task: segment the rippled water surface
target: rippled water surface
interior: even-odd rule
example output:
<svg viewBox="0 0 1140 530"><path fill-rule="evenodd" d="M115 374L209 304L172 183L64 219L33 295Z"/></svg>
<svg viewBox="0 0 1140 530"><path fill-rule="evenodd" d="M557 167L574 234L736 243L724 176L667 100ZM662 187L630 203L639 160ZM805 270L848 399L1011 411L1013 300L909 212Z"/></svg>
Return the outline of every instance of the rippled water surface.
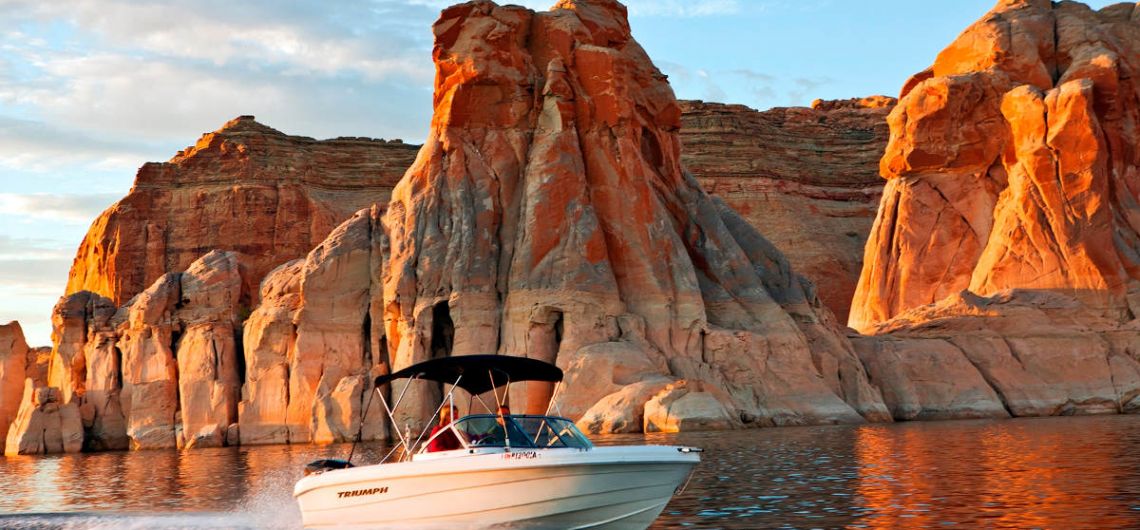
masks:
<svg viewBox="0 0 1140 530"><path fill-rule="evenodd" d="M654 527L670 528L1140 528L1140 416L1091 417L768 429L738 432L602 438L597 443L678 443L705 447L703 461L685 493L675 498ZM116 529L168 527L286 528L299 526L299 513L289 493L304 464L317 458L346 456L348 447L270 446L170 452L107 453L38 458L0 458L0 528L60 527ZM382 447L357 448L360 462L380 457Z"/></svg>

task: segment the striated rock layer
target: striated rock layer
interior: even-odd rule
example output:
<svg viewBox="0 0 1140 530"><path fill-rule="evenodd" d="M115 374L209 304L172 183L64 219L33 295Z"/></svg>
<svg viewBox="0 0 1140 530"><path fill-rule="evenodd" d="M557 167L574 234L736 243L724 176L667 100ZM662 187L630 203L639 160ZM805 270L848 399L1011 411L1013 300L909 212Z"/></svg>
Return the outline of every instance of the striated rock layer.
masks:
<svg viewBox="0 0 1140 530"><path fill-rule="evenodd" d="M744 106L682 100L681 160L709 193L721 198L782 251L795 270L816 284L820 300L844 323L862 267L863 252L884 185L878 174L878 160L883 154L888 138L887 116L896 100L880 96L852 100L814 102L812 108L775 108L761 113Z"/></svg>
<svg viewBox="0 0 1140 530"><path fill-rule="evenodd" d="M388 199L389 192L416 155L417 147L397 141L345 138L321 141L303 137L289 136L256 122L252 116L241 116L200 140L165 163L149 163L140 168L131 192L96 219L80 247L70 273L66 294L87 290L111 299L117 306L125 303L164 274L181 272L210 249L239 252L243 266L248 267L246 293L257 296L256 282L282 262L303 256L327 236L331 230L357 210Z"/></svg>
<svg viewBox="0 0 1140 530"><path fill-rule="evenodd" d="M589 416L596 405L644 411L619 422L599 422L596 431L651 422L664 430L694 425L725 427L858 421L886 418L886 411L832 317L774 246L728 207L706 194L680 163L681 110L666 80L630 35L624 6L612 0L561 1L548 13L478 1L448 8L435 25L436 90L431 132L416 161L393 192L385 217L388 257L383 279L383 318L394 369L438 356L493 352L550 360L568 371L566 386L554 405L570 417ZM424 406L399 421L422 425L438 400L438 388L424 384L409 389L410 402ZM515 410L543 411L551 397L549 386L533 384L511 396ZM664 379L677 383L658 388L647 382ZM638 393L624 390L643 381Z"/></svg>
<svg viewBox="0 0 1140 530"><path fill-rule="evenodd" d="M888 185L865 253L865 265L852 307L850 326L877 336L855 340L858 352L896 419L1140 412L1140 229L1140 57L1140 5L1118 4L1095 11L1079 3L1041 0L1004 0L941 53L932 67L909 80L889 118L891 137L880 167Z"/></svg>

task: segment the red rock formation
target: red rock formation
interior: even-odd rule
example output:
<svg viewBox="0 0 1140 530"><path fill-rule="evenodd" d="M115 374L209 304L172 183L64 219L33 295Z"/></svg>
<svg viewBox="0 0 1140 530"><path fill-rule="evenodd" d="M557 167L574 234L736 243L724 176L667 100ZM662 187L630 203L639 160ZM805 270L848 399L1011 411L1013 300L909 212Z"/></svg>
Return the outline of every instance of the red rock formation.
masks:
<svg viewBox="0 0 1140 530"><path fill-rule="evenodd" d="M849 324L864 330L913 308L932 303L965 289L986 296L1011 288L1055 291L1076 297L1085 306L1119 320L1130 318L1140 307L1129 307L1128 294L1140 277L1140 148L1140 106L1135 79L1140 67L1140 8L1119 3L1096 12L1076 2L1054 4L1046 0L1004 0L938 56L933 67L910 81L890 118L891 138L880 169L889 182L866 252L865 265Z"/></svg>
<svg viewBox="0 0 1140 530"><path fill-rule="evenodd" d="M119 378L120 356L116 344L115 320L116 308L108 299L85 290L60 299L53 311L53 342L46 382L41 385L59 389L61 403L77 405L82 415L86 431L85 444L92 449L126 449L127 440L120 396L121 382Z"/></svg>
<svg viewBox="0 0 1140 530"><path fill-rule="evenodd" d="M890 115L891 138L880 167L888 182L870 241L849 324L877 336L854 341L860 356L896 419L1140 412L1140 248L1140 87L1135 81L1140 65L1140 5L1118 4L1096 11L1078 3L1037 0L1004 0L939 55L933 67L908 80L896 109Z"/></svg>
<svg viewBox="0 0 1140 530"><path fill-rule="evenodd" d="M724 205L709 197L680 164L681 111L667 82L630 35L624 7L612 0L563 1L548 13L478 1L447 8L434 26L437 75L432 129L419 157L393 192L385 219L390 245L383 286L385 333L396 368L439 355L497 352L550 360L569 370L567 388L557 405L584 412L626 385L668 377L702 390L687 400L679 393L661 402L672 425L686 425L670 413L688 409L712 422L710 398L730 413L714 420L721 426L862 421L861 413L877 420L887 414L838 328L775 248ZM519 410L542 410L550 391L535 386L511 397ZM426 385L410 390L411 401L425 406L405 419L425 422L437 391ZM612 373L599 373L594 366L614 366ZM642 408L640 399L625 406Z"/></svg>
<svg viewBox="0 0 1140 530"><path fill-rule="evenodd" d="M59 389L52 387L36 387L32 379L25 381L25 387L19 411L8 432L5 447L5 456L62 453L77 453L83 448L83 428L78 406L74 403L63 403Z"/></svg>
<svg viewBox="0 0 1140 530"><path fill-rule="evenodd" d="M166 274L120 309L117 319L118 348L122 353L122 409L126 417L126 431L133 449L226 445L232 425L236 424L240 387L237 344L237 314L244 284L236 253L212 251L193 263L184 273Z"/></svg>
<svg viewBox="0 0 1140 530"><path fill-rule="evenodd" d="M293 318L301 303L300 288L301 270L305 260L292 260L272 271L261 283L261 302L245 323L243 339L246 373L239 410L240 440L241 444L263 444L286 443L290 440L287 422L287 411L290 393L290 361L295 358L296 330Z"/></svg>
<svg viewBox="0 0 1140 530"><path fill-rule="evenodd" d="M86 365L84 391L79 402L85 430L84 448L91 450L120 450L129 448L129 439L126 434L126 422L121 399L122 382L120 372L122 359L117 345L116 318L117 312L110 300L90 293L82 292L72 296L90 294L91 306L86 323L87 333L83 356Z"/></svg>
<svg viewBox="0 0 1140 530"><path fill-rule="evenodd" d="M375 247L380 237L379 221L380 209L376 207L359 212L337 228L302 261L291 262L274 271L262 284L263 301L245 325L246 380L239 419L242 443L324 443L353 441L359 432L363 440L376 440L387 436L379 402L370 400L372 378L387 371L387 353L378 348L371 334L381 329L373 323L372 299L380 275L381 255ZM361 427L362 412L371 403L365 427Z"/></svg>
<svg viewBox="0 0 1140 530"><path fill-rule="evenodd" d="M5 439L11 424L18 414L23 394L24 383L26 376L29 351L20 324L16 322L0 325L0 439ZM0 453L5 448L0 443Z"/></svg>
<svg viewBox="0 0 1140 530"><path fill-rule="evenodd" d="M785 255L795 270L816 284L821 301L844 323L847 319L850 303L862 268L863 250L874 219L883 184L878 174L878 159L882 156L888 137L886 117L896 101L892 98L876 96L853 100L813 102L813 108L777 108L762 112L740 105L682 101L681 160L708 192L721 198L767 238Z"/></svg>
<svg viewBox="0 0 1140 530"><path fill-rule="evenodd" d="M210 133L166 163L148 163L141 168L130 193L102 214L91 227L78 252L70 274L67 294L87 290L109 298L120 306L166 273L178 273L211 249L239 252L248 268L246 291L256 297L256 282L282 262L304 256L338 224L359 209L387 200L390 189L415 157L417 146L358 138L317 141L310 138L288 136L243 116Z"/></svg>
<svg viewBox="0 0 1140 530"><path fill-rule="evenodd" d="M120 310L124 321L117 327L118 341L117 345L122 355L122 408L127 416L127 431L132 449L172 448L177 446L175 427L177 423L177 363L174 357L175 333L178 328L175 313L181 294L178 274L165 274L144 291L138 294Z"/></svg>
<svg viewBox="0 0 1140 530"><path fill-rule="evenodd" d="M181 276L180 298L177 316L180 324L181 336L176 345L180 413L182 428L179 446L189 448L199 446L208 447L225 445L227 429L237 422L237 410L241 386L238 362L240 354L235 331L240 325L238 314L242 283L237 257L231 253L213 251L192 264Z"/></svg>
<svg viewBox="0 0 1140 530"><path fill-rule="evenodd" d="M1107 413L1140 413L1140 328L1135 320L1125 325L1091 312L1078 299L1055 292L1034 290L1012 290L982 298L966 291L935 304L911 310L873 329L877 336L855 339L855 345L874 382L883 389L884 398L897 419L997 416L1036 416Z"/></svg>

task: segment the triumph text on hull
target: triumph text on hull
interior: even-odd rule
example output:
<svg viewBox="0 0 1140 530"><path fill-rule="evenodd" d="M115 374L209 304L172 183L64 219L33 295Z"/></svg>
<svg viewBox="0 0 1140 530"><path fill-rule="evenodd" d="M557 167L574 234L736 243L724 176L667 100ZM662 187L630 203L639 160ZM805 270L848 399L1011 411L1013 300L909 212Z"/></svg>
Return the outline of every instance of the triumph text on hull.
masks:
<svg viewBox="0 0 1140 530"><path fill-rule="evenodd" d="M645 528L657 517L674 494L680 490L699 459L699 448L652 446L595 447L567 418L543 415L472 414L441 427L418 447L403 433L398 434L407 454L403 461L342 469L323 469L298 481L294 491L306 527L447 526L479 527L500 525L553 528ZM444 382L477 395L516 381L561 381L561 370L547 363L518 357L481 355L435 359L377 379L377 387L395 379L405 378ZM456 448L433 452L428 449L438 437L453 437Z"/></svg>

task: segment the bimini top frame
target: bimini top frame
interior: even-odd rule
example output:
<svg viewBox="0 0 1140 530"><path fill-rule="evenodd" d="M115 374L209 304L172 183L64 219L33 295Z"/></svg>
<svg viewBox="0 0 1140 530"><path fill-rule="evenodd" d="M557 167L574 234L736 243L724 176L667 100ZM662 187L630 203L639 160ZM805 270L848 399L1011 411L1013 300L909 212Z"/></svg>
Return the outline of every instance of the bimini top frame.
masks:
<svg viewBox="0 0 1140 530"><path fill-rule="evenodd" d="M531 381L560 382L563 378L562 370L551 364L534 359L504 355L465 355L463 356L445 357L422 362L391 374L377 377L374 382L377 387L395 380L407 378L433 381L458 386L471 394L481 394L512 382Z"/></svg>
<svg viewBox="0 0 1140 530"><path fill-rule="evenodd" d="M448 384L451 388L435 412L435 417L446 404L454 407L454 388L461 388L476 398L481 394L515 382L534 381L557 383L550 405L554 404L563 376L562 370L552 364L533 359L506 355L465 355L434 359L419 363L391 374L379 376L374 381L375 391L380 397L394 429L400 441L381 462L387 461L401 447L405 447L405 456L410 459L416 447L430 428L430 422L415 440L411 441L412 432L403 433L396 423L395 412L410 385L406 387L390 408L381 390L381 386L400 379L422 380ZM496 391L496 405L502 405L506 397L505 391L501 402ZM506 444L509 451L509 439Z"/></svg>

